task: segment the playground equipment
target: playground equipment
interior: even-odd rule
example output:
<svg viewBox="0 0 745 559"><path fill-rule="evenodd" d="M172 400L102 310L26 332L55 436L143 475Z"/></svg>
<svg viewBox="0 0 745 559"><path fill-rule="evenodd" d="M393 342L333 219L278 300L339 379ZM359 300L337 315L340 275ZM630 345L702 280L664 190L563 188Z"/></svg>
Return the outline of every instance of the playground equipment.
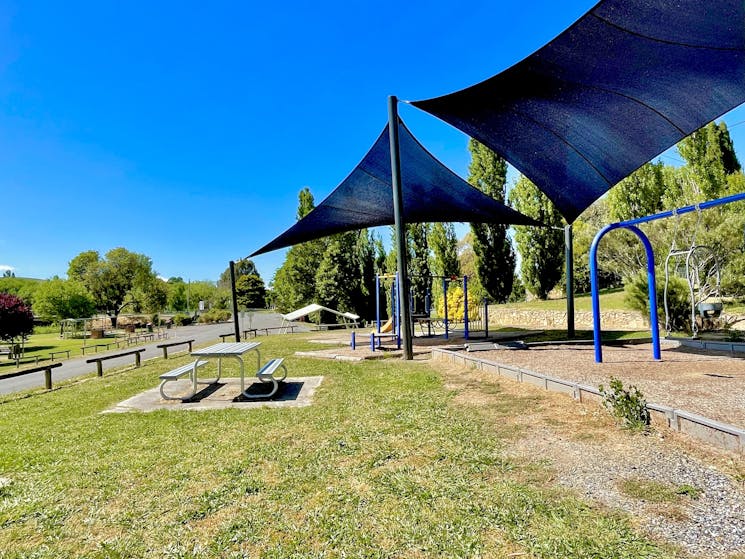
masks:
<svg viewBox="0 0 745 559"><path fill-rule="evenodd" d="M670 265L673 264L673 274L684 277L688 285L691 308L690 318L692 338L697 338L699 330L699 318L703 329L707 320L719 317L723 309L720 290L721 282L721 274L718 256L711 247L696 244L696 238L701 222L701 209L696 205L698 217L690 245L687 249L676 249L676 239L679 221L678 212L674 210L675 226L671 246L665 262L664 306L665 314L665 326L668 336L673 328L669 308L668 293L670 281Z"/></svg>
<svg viewBox="0 0 745 559"><path fill-rule="evenodd" d="M400 336L401 330L400 294L398 288L398 274L381 275L376 273L375 285L376 289L376 328L378 333L386 332L381 328L381 309L380 304L381 280L391 280L391 311L390 318L386 325L391 324L391 330ZM449 339L451 330L448 316L447 299L448 285L452 282L462 282L464 297L464 339L469 340L468 292L468 276L436 276L430 276L430 279L441 279L444 301L444 314L443 323L445 339ZM431 299L429 291L425 297L425 306L426 316L417 316L412 314L412 321L425 320L430 324Z"/></svg>
<svg viewBox="0 0 745 559"><path fill-rule="evenodd" d="M649 299L650 325L652 333L653 356L656 361L661 359L656 298L656 285L653 248L647 237L636 225L648 222L706 209L739 201L745 200L745 192L734 195L643 217L607 225L597 233L591 245L589 257L594 333L595 359L598 363L602 362L601 332L597 262L597 253L598 245L603 236L614 229L626 229L634 233L643 243L647 258L648 294ZM700 310L706 310L702 306Z"/></svg>

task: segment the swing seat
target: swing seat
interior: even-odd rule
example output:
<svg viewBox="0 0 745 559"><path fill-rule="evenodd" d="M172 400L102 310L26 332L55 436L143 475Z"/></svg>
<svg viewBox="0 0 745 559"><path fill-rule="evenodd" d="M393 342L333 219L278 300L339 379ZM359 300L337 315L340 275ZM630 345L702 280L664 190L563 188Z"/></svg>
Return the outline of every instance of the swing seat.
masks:
<svg viewBox="0 0 745 559"><path fill-rule="evenodd" d="M723 309L723 304L720 302L702 302L697 305L696 309L699 314L702 318L717 318L720 316Z"/></svg>

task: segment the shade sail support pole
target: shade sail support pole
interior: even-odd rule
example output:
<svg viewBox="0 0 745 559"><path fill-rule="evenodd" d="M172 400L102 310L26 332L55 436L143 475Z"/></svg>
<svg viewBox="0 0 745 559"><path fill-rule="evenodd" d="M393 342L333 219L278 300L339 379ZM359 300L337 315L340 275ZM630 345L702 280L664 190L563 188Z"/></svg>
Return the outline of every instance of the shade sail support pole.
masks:
<svg viewBox="0 0 745 559"><path fill-rule="evenodd" d="M565 236L565 255L566 301L567 323L567 335L568 339L574 339L575 335L575 314L574 301L573 245L573 236L572 225L567 225L564 230Z"/></svg>
<svg viewBox="0 0 745 559"><path fill-rule="evenodd" d="M229 263L231 286L231 291L233 315L234 329L235 341L240 343L240 332L237 297L235 271L235 262L231 260Z"/></svg>
<svg viewBox="0 0 745 559"><path fill-rule="evenodd" d="M388 96L389 131L394 217L394 224L396 235L397 263L399 278L400 315L401 333L403 344L403 356L405 360L413 360L413 353L408 273L407 268L407 252L403 206L403 197L401 177L401 165L400 160L398 116L397 105L398 101L396 96Z"/></svg>

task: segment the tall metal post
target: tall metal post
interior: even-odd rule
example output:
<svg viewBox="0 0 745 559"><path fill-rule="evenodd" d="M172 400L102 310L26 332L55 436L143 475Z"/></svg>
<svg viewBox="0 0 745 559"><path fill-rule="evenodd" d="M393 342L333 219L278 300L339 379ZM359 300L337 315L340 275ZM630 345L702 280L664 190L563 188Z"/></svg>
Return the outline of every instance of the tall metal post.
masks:
<svg viewBox="0 0 745 559"><path fill-rule="evenodd" d="M573 234L571 225L567 225L564 229L565 237L565 253L566 299L567 321L567 334L569 340L575 338L575 321L574 298L573 273Z"/></svg>
<svg viewBox="0 0 745 559"><path fill-rule="evenodd" d="M463 279L463 284L464 306L464 334L465 340L469 340L469 327L468 304L468 276L464 274Z"/></svg>
<svg viewBox="0 0 745 559"><path fill-rule="evenodd" d="M375 279L375 287L376 309L376 325L377 331L379 334L381 329L380 308L380 278L379 274L376 274Z"/></svg>
<svg viewBox="0 0 745 559"><path fill-rule="evenodd" d="M238 308L236 292L235 266L235 262L231 260L229 263L231 284L232 302L234 324L235 336L235 341L240 343L240 330L238 312Z"/></svg>
<svg viewBox="0 0 745 559"><path fill-rule="evenodd" d="M403 339L403 355L405 360L413 360L413 354L410 307L409 300L409 285L407 267L407 251L403 210L403 198L401 176L397 100L396 96L389 96L388 101L389 125L389 133L391 164L394 217L396 236L397 258L397 264L399 276L399 296L404 299L400 305L401 332Z"/></svg>

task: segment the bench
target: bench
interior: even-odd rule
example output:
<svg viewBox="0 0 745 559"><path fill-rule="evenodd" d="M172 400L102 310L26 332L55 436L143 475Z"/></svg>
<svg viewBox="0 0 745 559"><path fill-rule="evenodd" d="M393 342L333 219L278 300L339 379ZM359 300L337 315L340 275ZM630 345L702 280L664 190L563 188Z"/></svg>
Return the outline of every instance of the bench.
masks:
<svg viewBox="0 0 745 559"><path fill-rule="evenodd" d="M247 398L270 398L275 395L279 387L279 383L285 380L287 376L287 371L286 367L283 363L284 358L277 358L269 361L260 368L256 374L257 378L263 383L267 383L271 382L273 385L272 389L269 394L249 395L244 392L243 396ZM283 375L279 378L274 376L275 371L281 367L283 370Z"/></svg>
<svg viewBox="0 0 745 559"><path fill-rule="evenodd" d="M11 378L28 374L43 371L45 375L45 388L49 391L52 387L52 368L62 367L63 363L52 363L33 368L6 374L0 375L0 380Z"/></svg>
<svg viewBox="0 0 745 559"><path fill-rule="evenodd" d="M95 362L97 366L97 375L102 378L103 374L103 370L102 363L104 360L113 359L126 356L133 355L135 356L135 367L140 367L141 361L141 353L145 351L145 347L140 349L134 350L111 355L88 359L85 363L91 363Z"/></svg>
<svg viewBox="0 0 745 559"><path fill-rule="evenodd" d="M204 366L209 361L205 360L199 360L182 366L163 374L159 377L162 381L159 388L162 398L166 400L185 400L191 398L196 392L196 373L198 368ZM175 381L186 375L189 375L192 382L192 393L186 397L176 397L167 395L164 390L165 385L169 382ZM187 342L179 342L183 343Z"/></svg>
<svg viewBox="0 0 745 559"><path fill-rule="evenodd" d="M157 345L156 347L163 349L163 355L164 359L168 359L168 348L184 344L188 344L188 350L191 354L192 349L192 345L195 340L193 339L188 340L180 341Z"/></svg>
<svg viewBox="0 0 745 559"><path fill-rule="evenodd" d="M54 361L55 355L60 354L66 354L66 355L69 360L70 356L70 350L56 350L58 351L54 351L50 352L50 360Z"/></svg>

